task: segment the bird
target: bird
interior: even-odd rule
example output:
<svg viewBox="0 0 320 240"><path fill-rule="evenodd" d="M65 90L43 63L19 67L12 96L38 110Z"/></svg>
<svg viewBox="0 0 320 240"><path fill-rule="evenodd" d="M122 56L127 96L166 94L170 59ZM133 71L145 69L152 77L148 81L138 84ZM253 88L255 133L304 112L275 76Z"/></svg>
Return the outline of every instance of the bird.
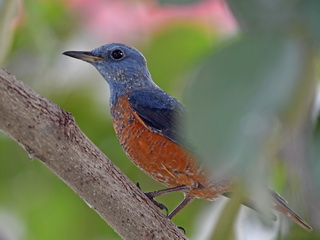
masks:
<svg viewBox="0 0 320 240"><path fill-rule="evenodd" d="M214 200L223 195L228 197L234 185L233 180L215 180L207 171L193 150L189 146L180 131L179 120L184 117L187 110L183 104L156 85L152 79L144 56L136 49L121 43L111 43L96 48L91 51L65 51L64 55L88 62L96 68L109 85L110 93L110 110L114 129L121 146L128 157L134 164L152 178L165 185L166 189L145 193L159 208L164 209L164 205L154 200L155 197L173 192L181 192L185 195L182 201L167 217L171 219L186 206L196 198ZM286 200L273 190L269 190L270 195L274 208L288 217L304 229L312 232L312 227L290 208ZM253 204L244 204L254 208Z"/></svg>

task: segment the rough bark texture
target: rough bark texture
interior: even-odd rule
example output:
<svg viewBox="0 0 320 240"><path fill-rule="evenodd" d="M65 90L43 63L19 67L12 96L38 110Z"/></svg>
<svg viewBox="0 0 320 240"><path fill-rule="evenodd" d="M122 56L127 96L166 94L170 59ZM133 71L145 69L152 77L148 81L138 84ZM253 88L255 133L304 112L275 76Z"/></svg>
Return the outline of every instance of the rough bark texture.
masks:
<svg viewBox="0 0 320 240"><path fill-rule="evenodd" d="M84 135L76 124L71 114L65 111L39 95L12 75L0 68L0 130L11 136L16 141L29 153L30 158L38 158L67 184L113 228L123 239L137 240L150 239L187 239L176 226L161 213L154 205L92 142Z"/></svg>

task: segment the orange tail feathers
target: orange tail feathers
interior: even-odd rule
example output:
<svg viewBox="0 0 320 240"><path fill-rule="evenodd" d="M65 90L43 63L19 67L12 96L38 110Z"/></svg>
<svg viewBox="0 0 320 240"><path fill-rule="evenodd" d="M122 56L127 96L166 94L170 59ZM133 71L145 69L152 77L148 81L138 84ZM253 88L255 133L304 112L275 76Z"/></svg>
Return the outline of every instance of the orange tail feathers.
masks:
<svg viewBox="0 0 320 240"><path fill-rule="evenodd" d="M275 205L275 209L282 213L288 217L304 229L310 232L313 231L313 228L305 221L299 216L288 206L288 202L282 197L279 194L272 190L270 190L271 195L272 197L272 201L273 201Z"/></svg>

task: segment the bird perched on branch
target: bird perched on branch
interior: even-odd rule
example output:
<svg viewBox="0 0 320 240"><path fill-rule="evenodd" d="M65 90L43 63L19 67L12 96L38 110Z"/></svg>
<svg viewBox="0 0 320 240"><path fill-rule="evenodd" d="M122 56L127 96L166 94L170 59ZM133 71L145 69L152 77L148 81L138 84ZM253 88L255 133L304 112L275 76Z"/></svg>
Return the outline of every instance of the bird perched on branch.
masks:
<svg viewBox="0 0 320 240"><path fill-rule="evenodd" d="M183 117L185 107L177 100L162 90L154 83L148 70L144 56L137 49L118 43L112 43L97 48L91 51L72 51L64 52L65 55L85 61L92 64L106 80L110 86L111 95L110 100L111 113L114 129L122 147L133 163L154 179L167 186L167 189L147 193L148 197L160 207L164 206L154 201L154 197L172 192L183 192L185 197L183 201L167 216L171 219L175 215L195 198L213 200L222 195L227 195L232 189L233 182L229 181L216 181L202 168L195 155L186 146L178 130L178 120ZM312 231L311 226L290 209L286 201L274 191L270 191L270 196L276 209L284 214L308 231Z"/></svg>

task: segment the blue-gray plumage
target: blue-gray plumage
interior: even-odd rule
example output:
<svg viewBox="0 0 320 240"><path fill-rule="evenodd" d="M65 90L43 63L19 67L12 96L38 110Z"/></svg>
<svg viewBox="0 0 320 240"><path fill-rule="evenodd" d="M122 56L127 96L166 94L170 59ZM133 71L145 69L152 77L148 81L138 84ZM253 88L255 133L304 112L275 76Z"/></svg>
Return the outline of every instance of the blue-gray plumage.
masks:
<svg viewBox="0 0 320 240"><path fill-rule="evenodd" d="M181 119L185 113L185 109L183 105L178 101L165 92L158 88L152 88L148 87L146 88L140 88L129 94L128 97L130 104L132 108L149 128L156 132L181 145L182 146L186 145L180 134L178 125Z"/></svg>
<svg viewBox="0 0 320 240"><path fill-rule="evenodd" d="M89 62L94 65L100 73L107 81L110 87L111 97L112 104L114 104L118 97L127 94L131 92L137 88L142 88L151 87L151 89L159 89L153 81L152 82L151 76L147 68L145 58L135 49L126 45L117 43L113 43L102 46L95 49L90 53L95 56L104 59L104 61ZM121 58L117 59L117 54L121 54Z"/></svg>

